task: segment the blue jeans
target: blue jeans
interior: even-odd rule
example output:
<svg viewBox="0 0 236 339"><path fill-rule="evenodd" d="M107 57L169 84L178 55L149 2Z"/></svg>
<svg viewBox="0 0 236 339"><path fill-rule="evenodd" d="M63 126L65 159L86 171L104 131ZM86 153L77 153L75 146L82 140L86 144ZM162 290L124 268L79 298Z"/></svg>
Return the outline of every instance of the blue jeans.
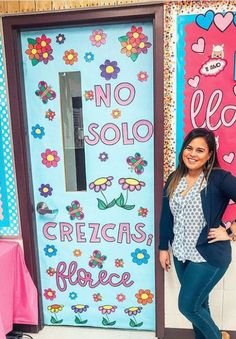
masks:
<svg viewBox="0 0 236 339"><path fill-rule="evenodd" d="M196 263L187 260L183 264L183 262L174 257L174 263L177 275L181 285L179 296L178 304L180 312L192 323L196 339L222 339L221 333L211 317L208 302L209 298L209 294L225 273L228 267L221 268L213 266L206 262Z"/></svg>

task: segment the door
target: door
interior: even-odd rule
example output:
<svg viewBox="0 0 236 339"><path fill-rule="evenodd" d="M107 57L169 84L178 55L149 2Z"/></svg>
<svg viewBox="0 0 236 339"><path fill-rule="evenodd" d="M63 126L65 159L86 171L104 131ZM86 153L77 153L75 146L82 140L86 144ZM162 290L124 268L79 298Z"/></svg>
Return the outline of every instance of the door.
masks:
<svg viewBox="0 0 236 339"><path fill-rule="evenodd" d="M155 321L157 337L163 338L164 332L163 271L155 264L155 287L158 292L154 293L154 240L158 243L158 223L162 198L163 172L163 10L162 5L142 5L135 7L109 8L35 15L12 16L3 18L7 72L9 87L9 98L21 224L26 264L42 296L43 306L39 308L40 326L31 330L36 331L44 324L41 314L42 307L46 324L64 325L113 327L140 329L153 329ZM77 27L76 41L72 43L65 30ZM113 37L110 30L113 26L118 28ZM86 28L88 32L82 37L80 33ZM137 51L137 42L142 43ZM156 313L154 309L154 297L156 304ZM40 280L38 265L40 260ZM154 236L154 217L156 226Z"/></svg>
<svg viewBox="0 0 236 339"><path fill-rule="evenodd" d="M47 325L70 325L154 330L154 279L154 178L153 123L154 119L153 92L153 32L152 21L133 22L39 30L21 31L21 39L28 132L34 198L36 213L37 244L39 254L44 320Z"/></svg>

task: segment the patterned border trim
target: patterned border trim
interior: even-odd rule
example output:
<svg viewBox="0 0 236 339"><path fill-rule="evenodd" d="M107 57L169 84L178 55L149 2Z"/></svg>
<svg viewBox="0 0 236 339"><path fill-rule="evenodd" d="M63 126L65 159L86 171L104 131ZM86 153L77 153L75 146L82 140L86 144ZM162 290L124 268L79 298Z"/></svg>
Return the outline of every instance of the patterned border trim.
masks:
<svg viewBox="0 0 236 339"><path fill-rule="evenodd" d="M0 236L19 236L19 222L17 206L16 195L16 185L15 181L12 154L10 127L7 103L6 89L4 69L2 50L2 40L0 35L0 109L0 133L1 143L2 149L0 150L1 156L1 171L3 168L3 172L1 174L1 195L2 211L3 217L0 221Z"/></svg>

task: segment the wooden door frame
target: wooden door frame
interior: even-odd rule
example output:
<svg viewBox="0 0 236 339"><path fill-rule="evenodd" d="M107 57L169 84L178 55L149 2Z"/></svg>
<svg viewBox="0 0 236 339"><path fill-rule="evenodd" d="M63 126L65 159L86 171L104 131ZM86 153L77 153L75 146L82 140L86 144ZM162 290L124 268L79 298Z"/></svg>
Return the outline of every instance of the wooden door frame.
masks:
<svg viewBox="0 0 236 339"><path fill-rule="evenodd" d="M131 5L122 7L118 6L114 6L107 8L94 8L63 12L10 16L3 18L3 26L7 73L13 144L19 204L21 226L24 248L26 264L33 279L39 291L40 289L39 264L36 234L35 207L33 196L32 183L29 154L29 146L27 138L26 108L24 94L24 87L22 63L20 39L20 30L32 30L43 27L50 28L80 25L108 24L133 21L150 20L153 22L153 33L154 49L153 53L154 79L154 161L155 175L154 190L155 212L155 255L157 260L157 245L159 237L158 227L160 215L162 197L163 175L164 113L163 92L163 15L163 4L141 4L136 6ZM159 339L164 337L164 273L156 259L155 272L155 279L157 300L156 301L156 335ZM43 322L41 298L39 298L39 326L28 326L27 330L33 332L38 332L43 326Z"/></svg>

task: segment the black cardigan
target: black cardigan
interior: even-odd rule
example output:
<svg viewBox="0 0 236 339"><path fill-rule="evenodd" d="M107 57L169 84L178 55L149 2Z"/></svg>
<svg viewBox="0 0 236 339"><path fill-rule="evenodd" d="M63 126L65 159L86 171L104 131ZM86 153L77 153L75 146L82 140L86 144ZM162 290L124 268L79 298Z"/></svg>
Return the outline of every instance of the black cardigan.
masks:
<svg viewBox="0 0 236 339"><path fill-rule="evenodd" d="M230 241L219 241L209 244L207 237L210 228L215 228L222 224L222 217L231 198L236 203L236 178L229 172L216 168L218 169L213 169L209 177L207 186L201 191L201 199L204 216L207 224L206 225L201 232L196 245L197 250L206 261L214 266L221 267L227 266L231 261L231 248ZM170 244L172 244L174 236L173 229L173 216L170 209L169 202L169 198L167 195L167 188L172 176L170 175L164 187L162 209L160 223L160 233L159 250L168 250Z"/></svg>

